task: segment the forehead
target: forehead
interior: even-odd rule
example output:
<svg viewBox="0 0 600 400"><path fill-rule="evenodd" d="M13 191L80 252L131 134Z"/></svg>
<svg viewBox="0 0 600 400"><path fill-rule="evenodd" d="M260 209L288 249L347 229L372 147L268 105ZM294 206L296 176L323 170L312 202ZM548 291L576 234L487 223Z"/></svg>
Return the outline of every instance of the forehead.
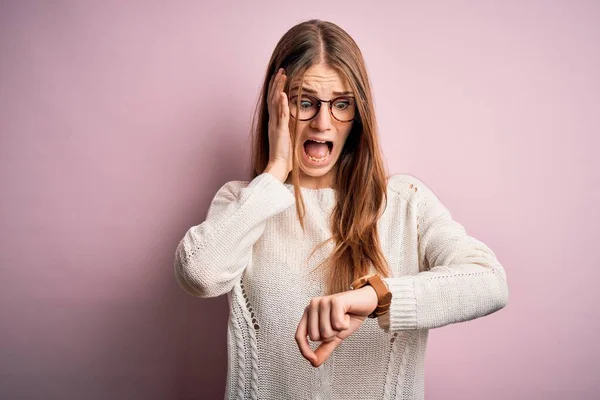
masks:
<svg viewBox="0 0 600 400"><path fill-rule="evenodd" d="M304 87L315 90L318 94L325 95L330 94L335 91L338 92L351 91L351 88L347 80L333 68L325 64L318 64L311 67L306 71L304 79ZM290 90L293 90L299 87L300 81L300 75L294 79L290 85Z"/></svg>

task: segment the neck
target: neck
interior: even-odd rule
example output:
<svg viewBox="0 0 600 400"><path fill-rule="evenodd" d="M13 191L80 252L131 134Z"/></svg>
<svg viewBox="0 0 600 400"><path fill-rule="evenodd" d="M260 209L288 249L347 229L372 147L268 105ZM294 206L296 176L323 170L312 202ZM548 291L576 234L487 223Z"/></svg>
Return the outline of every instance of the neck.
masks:
<svg viewBox="0 0 600 400"><path fill-rule="evenodd" d="M299 183L301 187L312 189L333 188L334 186L335 171L332 168L326 175L318 177L311 176L306 174L302 171L300 171L300 176ZM287 178L285 182L287 184L293 184L292 179L292 174L290 173Z"/></svg>

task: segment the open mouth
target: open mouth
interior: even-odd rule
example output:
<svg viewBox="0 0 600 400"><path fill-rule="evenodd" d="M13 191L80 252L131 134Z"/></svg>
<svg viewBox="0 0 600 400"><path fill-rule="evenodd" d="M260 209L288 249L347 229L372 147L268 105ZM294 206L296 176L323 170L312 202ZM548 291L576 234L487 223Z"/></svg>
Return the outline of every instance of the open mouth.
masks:
<svg viewBox="0 0 600 400"><path fill-rule="evenodd" d="M333 147L333 142L329 141L319 141L308 139L303 143L304 151L307 157L312 161L316 163L322 163L326 161L329 157L332 151Z"/></svg>

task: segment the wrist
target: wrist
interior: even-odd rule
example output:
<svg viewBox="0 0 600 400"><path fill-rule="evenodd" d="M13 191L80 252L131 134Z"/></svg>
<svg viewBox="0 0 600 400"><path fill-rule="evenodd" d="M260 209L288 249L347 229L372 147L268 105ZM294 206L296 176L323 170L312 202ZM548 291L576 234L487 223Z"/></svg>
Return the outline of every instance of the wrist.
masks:
<svg viewBox="0 0 600 400"><path fill-rule="evenodd" d="M283 183L286 181L288 174L287 170L286 172L286 167L281 164L281 163L270 161L264 171L264 172L269 173L276 177L277 179Z"/></svg>
<svg viewBox="0 0 600 400"><path fill-rule="evenodd" d="M378 273L370 273L359 278L352 282L349 289L360 289L369 285L376 294L376 305L369 317L374 318L388 312L391 305L392 293L391 293L387 284ZM368 296L372 296L370 292Z"/></svg>
<svg viewBox="0 0 600 400"><path fill-rule="evenodd" d="M359 290L363 291L368 298L369 310L369 314L373 313L377 307L378 303L378 297L377 293L374 288L370 285L366 285L359 289Z"/></svg>

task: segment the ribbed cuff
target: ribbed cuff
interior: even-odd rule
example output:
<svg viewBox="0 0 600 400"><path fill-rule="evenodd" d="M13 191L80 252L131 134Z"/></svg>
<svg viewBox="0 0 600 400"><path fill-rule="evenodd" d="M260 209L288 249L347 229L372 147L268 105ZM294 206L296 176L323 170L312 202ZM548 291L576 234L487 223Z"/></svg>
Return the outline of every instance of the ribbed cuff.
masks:
<svg viewBox="0 0 600 400"><path fill-rule="evenodd" d="M417 304L414 285L414 278L411 276L404 276L402 277L392 277L383 279L388 286L392 294L392 298L389 312L377 317L379 326L386 332L402 330L413 330L417 328Z"/></svg>

